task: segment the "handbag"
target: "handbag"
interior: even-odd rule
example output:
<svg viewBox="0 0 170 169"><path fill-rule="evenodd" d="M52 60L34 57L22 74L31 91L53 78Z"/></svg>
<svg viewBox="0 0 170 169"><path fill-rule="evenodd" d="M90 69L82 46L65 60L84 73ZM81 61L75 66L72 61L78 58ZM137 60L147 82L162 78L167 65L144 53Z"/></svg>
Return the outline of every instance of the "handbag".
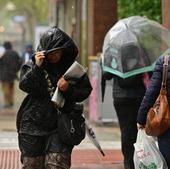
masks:
<svg viewBox="0 0 170 169"><path fill-rule="evenodd" d="M170 110L167 98L167 86L166 84L168 72L168 66L169 56L165 56L164 59L163 70L163 74L162 83L159 95L154 104L152 108L150 108L148 113L145 128L146 134L152 136L159 136L165 132L170 126Z"/></svg>
<svg viewBox="0 0 170 169"><path fill-rule="evenodd" d="M57 121L57 125L58 133L59 137L64 144L70 145L72 146L80 144L83 139L84 139L86 134L85 119L83 116L83 112L84 108L83 104L79 103L75 103L72 108L71 107L70 113L65 113L53 102L55 108L56 108L58 115ZM55 91L55 89L52 84L47 71L44 70L45 78L47 82L47 89L51 97L52 97Z"/></svg>
<svg viewBox="0 0 170 169"><path fill-rule="evenodd" d="M71 112L71 113L68 114L64 113L60 113L58 116L58 133L60 138L63 143L70 145L77 145L81 143L81 142L85 137L86 133L85 122L85 118L82 116L83 112L83 104L80 104L76 103L73 108Z"/></svg>

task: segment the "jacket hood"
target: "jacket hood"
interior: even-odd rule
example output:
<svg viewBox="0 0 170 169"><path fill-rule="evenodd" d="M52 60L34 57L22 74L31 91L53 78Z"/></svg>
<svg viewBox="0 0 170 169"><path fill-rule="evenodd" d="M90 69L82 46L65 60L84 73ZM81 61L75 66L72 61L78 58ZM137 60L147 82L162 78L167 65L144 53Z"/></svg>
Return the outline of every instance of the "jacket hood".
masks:
<svg viewBox="0 0 170 169"><path fill-rule="evenodd" d="M62 59L64 59L66 63L67 62L72 63L74 62L76 57L78 53L78 49L77 47L71 38L64 32L58 28L56 27L54 27L50 29L43 33L40 40L40 44L38 46L37 51L43 51L47 54L53 51L58 49L62 49L63 50L63 54Z"/></svg>

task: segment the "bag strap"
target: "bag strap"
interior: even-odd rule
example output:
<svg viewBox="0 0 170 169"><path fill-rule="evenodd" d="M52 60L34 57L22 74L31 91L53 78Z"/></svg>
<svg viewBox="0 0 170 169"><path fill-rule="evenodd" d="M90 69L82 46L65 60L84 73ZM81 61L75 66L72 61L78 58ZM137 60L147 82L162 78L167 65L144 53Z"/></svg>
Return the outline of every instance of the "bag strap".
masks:
<svg viewBox="0 0 170 169"><path fill-rule="evenodd" d="M168 67L169 55L165 55L164 60L163 68L163 72L162 85L163 88L166 89L166 84L168 73Z"/></svg>
<svg viewBox="0 0 170 169"><path fill-rule="evenodd" d="M53 86L48 74L49 73L45 70L43 70L44 72L45 78L47 82L47 89L51 97L53 96L55 89Z"/></svg>
<svg viewBox="0 0 170 169"><path fill-rule="evenodd" d="M47 82L47 90L49 93L52 99L52 97L55 91L55 89L49 77L49 75L47 71L46 70L42 70L44 71L45 78ZM54 106L57 111L58 115L59 114L61 113L57 105L53 102Z"/></svg>

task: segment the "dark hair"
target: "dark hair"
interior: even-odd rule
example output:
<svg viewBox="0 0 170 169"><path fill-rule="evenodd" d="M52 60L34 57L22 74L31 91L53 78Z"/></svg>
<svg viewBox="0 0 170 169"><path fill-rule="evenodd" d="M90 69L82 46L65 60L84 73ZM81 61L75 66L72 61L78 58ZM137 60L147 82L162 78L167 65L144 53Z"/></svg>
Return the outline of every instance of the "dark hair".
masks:
<svg viewBox="0 0 170 169"><path fill-rule="evenodd" d="M127 72L133 70L133 69L138 68L138 67L140 63L140 55L141 55L140 51L140 47L137 45L133 43L129 43L124 45L121 47L121 51L122 67L124 72Z"/></svg>
<svg viewBox="0 0 170 169"><path fill-rule="evenodd" d="M8 49L12 49L12 45L11 42L7 41L6 42L5 41L3 45L4 47L4 48L8 50Z"/></svg>

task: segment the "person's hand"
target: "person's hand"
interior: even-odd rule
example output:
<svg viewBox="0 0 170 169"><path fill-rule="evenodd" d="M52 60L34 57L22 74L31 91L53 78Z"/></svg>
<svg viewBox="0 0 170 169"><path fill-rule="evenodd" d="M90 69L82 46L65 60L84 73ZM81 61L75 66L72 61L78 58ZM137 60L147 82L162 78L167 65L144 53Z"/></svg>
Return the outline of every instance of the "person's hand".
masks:
<svg viewBox="0 0 170 169"><path fill-rule="evenodd" d="M145 125L142 125L138 123L137 124L138 131L140 129L144 129L145 127Z"/></svg>
<svg viewBox="0 0 170 169"><path fill-rule="evenodd" d="M60 78L57 84L58 88L62 91L66 91L69 85L69 84L63 77L61 78Z"/></svg>
<svg viewBox="0 0 170 169"><path fill-rule="evenodd" d="M44 53L45 52L37 52L35 56L35 64L39 67L41 67L42 63L43 63L45 58Z"/></svg>

